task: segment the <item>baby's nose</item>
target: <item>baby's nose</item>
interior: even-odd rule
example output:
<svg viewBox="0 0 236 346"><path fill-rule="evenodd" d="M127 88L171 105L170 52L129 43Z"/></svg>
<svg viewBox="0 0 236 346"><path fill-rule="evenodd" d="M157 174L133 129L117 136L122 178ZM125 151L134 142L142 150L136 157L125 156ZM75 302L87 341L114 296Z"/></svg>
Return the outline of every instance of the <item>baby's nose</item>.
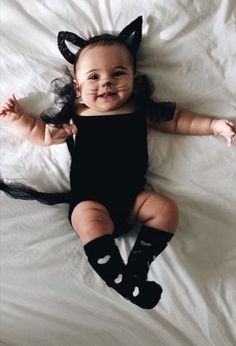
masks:
<svg viewBox="0 0 236 346"><path fill-rule="evenodd" d="M110 81L106 81L103 83L103 87L108 87L112 86L113 83Z"/></svg>

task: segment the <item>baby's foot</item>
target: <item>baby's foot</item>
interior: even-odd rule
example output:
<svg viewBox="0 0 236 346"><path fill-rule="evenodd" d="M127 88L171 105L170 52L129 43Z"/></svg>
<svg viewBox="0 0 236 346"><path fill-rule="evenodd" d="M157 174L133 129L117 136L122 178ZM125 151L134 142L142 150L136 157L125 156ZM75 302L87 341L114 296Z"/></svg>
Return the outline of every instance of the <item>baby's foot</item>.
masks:
<svg viewBox="0 0 236 346"><path fill-rule="evenodd" d="M147 309L151 309L155 307L158 303L161 297L162 289L160 285L153 281L144 281L134 277L125 277L122 283L121 281L117 285L116 290L124 297L136 305L142 308Z"/></svg>

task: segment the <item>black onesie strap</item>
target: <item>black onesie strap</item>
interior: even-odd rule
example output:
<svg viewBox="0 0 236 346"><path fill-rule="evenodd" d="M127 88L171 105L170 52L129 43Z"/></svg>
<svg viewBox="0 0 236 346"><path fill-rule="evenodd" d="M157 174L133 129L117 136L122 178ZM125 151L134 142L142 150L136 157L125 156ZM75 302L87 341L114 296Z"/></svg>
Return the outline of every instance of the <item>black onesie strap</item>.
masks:
<svg viewBox="0 0 236 346"><path fill-rule="evenodd" d="M73 136L71 136L66 139L67 146L71 156L73 155L74 149L74 140Z"/></svg>
<svg viewBox="0 0 236 346"><path fill-rule="evenodd" d="M76 127L78 127L79 116L74 112L71 118Z"/></svg>

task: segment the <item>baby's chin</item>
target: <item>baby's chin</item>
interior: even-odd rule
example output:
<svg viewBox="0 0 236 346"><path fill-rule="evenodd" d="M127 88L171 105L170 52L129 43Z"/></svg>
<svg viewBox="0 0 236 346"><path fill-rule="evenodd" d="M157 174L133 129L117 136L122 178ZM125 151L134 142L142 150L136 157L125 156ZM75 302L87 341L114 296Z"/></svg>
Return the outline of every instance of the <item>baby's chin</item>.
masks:
<svg viewBox="0 0 236 346"><path fill-rule="evenodd" d="M95 114L100 113L105 115L108 114L118 114L119 112L123 113L124 108L127 109L125 108L129 109L130 103L129 99L119 97L117 94L113 93L105 93L103 94L98 96L92 101L94 102L84 102L84 104L87 108L87 112L90 114ZM90 100L85 100L88 101Z"/></svg>

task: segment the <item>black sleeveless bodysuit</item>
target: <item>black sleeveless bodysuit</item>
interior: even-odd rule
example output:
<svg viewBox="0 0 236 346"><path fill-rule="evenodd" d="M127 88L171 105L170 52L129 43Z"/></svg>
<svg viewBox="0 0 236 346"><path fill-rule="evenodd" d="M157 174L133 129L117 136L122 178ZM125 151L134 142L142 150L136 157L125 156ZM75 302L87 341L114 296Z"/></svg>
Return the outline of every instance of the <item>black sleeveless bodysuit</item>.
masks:
<svg viewBox="0 0 236 346"><path fill-rule="evenodd" d="M146 171L148 162L147 143L147 135L146 116L138 110L132 113L115 115L100 115L88 116L74 115L73 120L78 130L76 137L73 151L70 175L72 200L70 204L69 219L74 208L80 201L91 200L99 202L106 207L113 221L116 226L126 224L126 220L137 196L144 188ZM163 120L170 120L174 113L175 106L171 103L163 103L170 104L169 108L165 105L167 116L163 115Z"/></svg>
<svg viewBox="0 0 236 346"><path fill-rule="evenodd" d="M109 212L112 219L115 224L123 224L128 215L136 197L143 188L145 183L145 175L148 160L147 149L146 119L140 112L136 112L127 114L100 116L85 116L75 115L73 120L78 130L76 138L72 159L70 175L72 199L70 209L70 215L77 204L82 201L91 200L99 202L105 206Z"/></svg>

